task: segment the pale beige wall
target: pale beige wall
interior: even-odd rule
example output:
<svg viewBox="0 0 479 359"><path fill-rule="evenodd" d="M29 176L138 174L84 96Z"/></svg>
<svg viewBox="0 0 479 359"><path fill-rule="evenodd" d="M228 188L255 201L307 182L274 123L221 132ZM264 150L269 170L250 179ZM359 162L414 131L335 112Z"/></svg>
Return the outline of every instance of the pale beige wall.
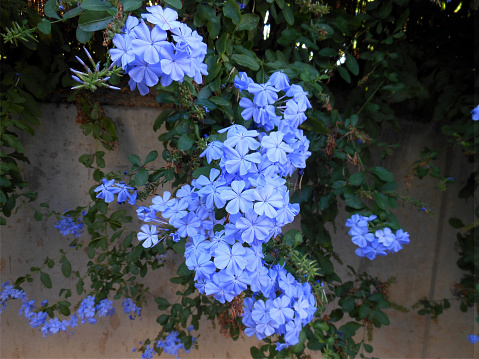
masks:
<svg viewBox="0 0 479 359"><path fill-rule="evenodd" d="M442 193L432 189L434 181L414 182L410 190L400 180L424 146L441 146L434 130L408 121L404 132L391 139L403 145L384 165L395 173L403 194L410 193L435 207L437 214L433 219L421 214L408 204L396 211L402 225L411 234L411 244L399 253L371 261L354 256L354 247L343 225L346 215L342 213L338 220L334 243L344 262L353 266L360 272L366 271L384 278L397 276L397 284L391 288L391 299L409 308L419 298L430 295L436 298L450 297L450 284L460 278L461 273L455 264L458 257L454 245L455 232L447 224L448 218L454 215L468 222L473 219L472 202L465 204L456 199L457 190L463 185L466 164L458 151L442 156L438 164L450 175L459 179L449 192ZM7 309L0 315L0 358L139 358L140 354L131 352L132 347L148 337L155 337L158 329L155 320L159 314L154 303L143 308L142 320L131 321L122 312L120 303L116 301L117 313L111 318L104 318L94 325L85 324L76 328L74 335L60 334L44 338L38 329L31 329L26 320L17 315L21 304L9 301ZM81 154L95 151L95 144L91 137L86 138L75 124L76 108L64 105L42 104L44 125L38 128L36 137L25 137L26 153L33 165L25 167L25 177L40 194L33 206L45 201L58 211L88 203L87 192L92 183L91 173L76 161ZM453 308L441 317L437 324L413 312L401 313L388 310L392 325L375 331L373 357L392 358L474 358L474 346L467 341L466 336L474 333L474 313L461 313L453 302ZM41 266L46 255L52 258L58 255L61 248L66 250L69 242L54 228L55 218L39 222L34 221L32 208L24 207L10 219L6 227L0 228L1 244L0 270L1 282L13 279L28 272L30 266ZM162 152L161 144L156 140L158 134L151 130L159 109L106 106L106 114L115 120L120 139L118 150L105 156L108 170L124 170L128 168L127 156L135 152L143 159L152 148ZM181 357L202 358L248 358L250 346L259 344L257 340L243 335L235 342L225 337L206 320L201 324L199 349ZM166 267L149 274L146 281L153 294L161 294L174 301L177 288L167 280L181 258L170 257ZM24 287L31 299L54 301L60 288L75 286L75 279L63 279L58 264L51 272L54 288L46 291L38 281ZM74 268L81 268L88 260L85 253L77 253L72 262ZM343 270L345 280L352 279L351 274ZM132 228L138 229L141 223L134 220Z"/></svg>

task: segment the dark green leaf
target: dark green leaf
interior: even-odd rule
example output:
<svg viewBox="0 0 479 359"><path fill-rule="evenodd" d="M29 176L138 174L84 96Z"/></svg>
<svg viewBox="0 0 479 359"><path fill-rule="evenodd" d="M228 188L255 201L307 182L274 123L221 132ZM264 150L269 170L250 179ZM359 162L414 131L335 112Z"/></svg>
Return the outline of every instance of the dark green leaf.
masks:
<svg viewBox="0 0 479 359"><path fill-rule="evenodd" d="M34 217L36 221L41 221L43 217L43 216L40 212L36 211L35 212Z"/></svg>
<svg viewBox="0 0 479 359"><path fill-rule="evenodd" d="M166 3L170 5L174 8L178 9L182 9L182 2L179 0L164 0L165 2Z"/></svg>
<svg viewBox="0 0 479 359"><path fill-rule="evenodd" d="M137 173L135 176L135 183L137 186L141 186L145 185L148 181L149 174L147 170L145 168L141 168Z"/></svg>
<svg viewBox="0 0 479 359"><path fill-rule="evenodd" d="M357 172L350 176L349 181L352 185L357 186L361 185L363 183L364 177L364 172Z"/></svg>
<svg viewBox="0 0 479 359"><path fill-rule="evenodd" d="M283 7L282 11L286 21L289 25L293 25L294 23L294 13L289 4L287 4Z"/></svg>
<svg viewBox="0 0 479 359"><path fill-rule="evenodd" d="M72 270L72 267L70 261L65 257L64 256L61 269L63 274L66 278L69 278L71 274Z"/></svg>
<svg viewBox="0 0 479 359"><path fill-rule="evenodd" d="M259 70L259 66L257 62L251 57L247 55L241 54L235 54L231 56L231 60L235 61L237 64L242 66L247 67L255 71Z"/></svg>
<svg viewBox="0 0 479 359"><path fill-rule="evenodd" d="M226 0L225 4L223 7L223 12L224 16L230 18L233 22L235 25L239 25L241 21L242 17L238 3L234 0Z"/></svg>
<svg viewBox="0 0 479 359"><path fill-rule="evenodd" d="M259 16L254 14L246 14L242 16L240 24L238 26L238 30L253 30L257 28L259 21Z"/></svg>
<svg viewBox="0 0 479 359"><path fill-rule="evenodd" d="M184 134L180 136L177 146L179 150L183 151L187 151L188 150L192 147L195 141L193 133L188 135L189 134L184 133Z"/></svg>
<svg viewBox="0 0 479 359"><path fill-rule="evenodd" d="M370 168L370 172L374 173L377 176L382 180L386 182L389 182L394 180L394 178L393 174L389 171L382 167L372 167L374 168Z"/></svg>
<svg viewBox="0 0 479 359"><path fill-rule="evenodd" d="M123 10L124 12L128 12L136 10L141 7L142 3L142 1L140 0L121 0L121 2L123 6Z"/></svg>
<svg viewBox="0 0 479 359"><path fill-rule="evenodd" d="M347 53L346 56L346 65L353 75L357 76L359 73L359 66L357 62L356 58L349 53Z"/></svg>
<svg viewBox="0 0 479 359"><path fill-rule="evenodd" d="M50 277L47 273L40 271L40 277L41 281L46 288L52 288L52 282Z"/></svg>
<svg viewBox="0 0 479 359"><path fill-rule="evenodd" d="M109 23L113 21L113 16L108 13L109 12L103 11L94 11L88 10L83 13L80 17L78 21L78 26L84 31L96 31L105 29Z"/></svg>
<svg viewBox="0 0 479 359"><path fill-rule="evenodd" d="M141 164L141 160L139 156L135 154L130 154L128 158L129 161L134 165L141 167L142 163Z"/></svg>
<svg viewBox="0 0 479 359"><path fill-rule="evenodd" d="M46 16L57 19L61 19L59 15L57 13L57 7L58 1L56 0L48 0L45 5L44 8L44 12Z"/></svg>
<svg viewBox="0 0 479 359"><path fill-rule="evenodd" d="M48 20L44 18L41 22L37 24L37 28L43 33L47 35L49 35L51 32L51 22Z"/></svg>
<svg viewBox="0 0 479 359"><path fill-rule="evenodd" d="M158 158L158 152L156 150L152 150L147 156L145 160L144 164L146 164L155 160Z"/></svg>
<svg viewBox="0 0 479 359"><path fill-rule="evenodd" d="M338 67L338 71L341 77L348 83L352 82L351 81L351 78L348 72L345 68L341 67Z"/></svg>
<svg viewBox="0 0 479 359"><path fill-rule="evenodd" d="M112 10L116 11L116 8L109 2L111 1L97 0L82 0L81 5L82 9L86 10L101 11L105 11Z"/></svg>
<svg viewBox="0 0 479 359"><path fill-rule="evenodd" d="M81 14L82 14L82 10L80 6L77 7L72 9L67 12L63 15L63 18L64 20L72 18L77 16Z"/></svg>
<svg viewBox="0 0 479 359"><path fill-rule="evenodd" d="M79 42L84 44L91 40L91 39L93 36L94 32L92 31L85 31L83 30L79 27L77 27L76 32L76 37Z"/></svg>

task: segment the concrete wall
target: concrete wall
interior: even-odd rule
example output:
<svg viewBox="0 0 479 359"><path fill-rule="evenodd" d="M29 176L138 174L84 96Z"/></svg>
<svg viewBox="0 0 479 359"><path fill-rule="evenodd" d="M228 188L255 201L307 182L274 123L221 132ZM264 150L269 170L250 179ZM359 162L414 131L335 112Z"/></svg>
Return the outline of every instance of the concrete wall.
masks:
<svg viewBox="0 0 479 359"><path fill-rule="evenodd" d="M424 147L435 148L444 147L437 129L423 126L411 120L405 122L405 131L398 134L387 132L385 141L399 142L401 146L383 165L394 172L400 185L399 191L428 203L437 213L433 219L423 214L409 204L405 204L395 212L404 228L410 233L411 243L401 252L371 261L354 256L355 247L343 225L347 216L343 212L338 219L334 243L344 262L353 266L359 272L367 271L384 279L394 275L398 280L391 289L391 298L396 302L409 308L420 298L427 296L437 298L450 297L451 284L462 275L455 263L458 257L454 244L455 232L446 222L453 216L461 218L465 223L473 220L473 202L466 203L457 199L457 192L463 185L471 165L465 162L457 149L446 149L437 164L449 175L458 179L446 193L432 189L436 182L428 179L423 181L412 180L410 189L401 180ZM78 156L95 151L95 141L90 137L85 137L75 123L76 108L68 105L42 104L44 124L38 128L36 136L24 138L27 156L34 165L25 167L24 174L32 189L39 192L39 200L23 208L8 221L8 226L0 228L1 242L0 272L1 282L12 280L28 272L31 266L41 266L45 257L55 258L61 249L67 249L69 241L53 227L56 221L53 217L40 222L33 220L34 207L46 201L53 208L60 211L88 203L87 191L93 184L90 171L78 163ZM40 330L31 328L23 317L18 316L20 304L10 300L7 308L0 316L0 358L139 358L141 354L132 352L132 347L148 337L155 338L158 328L155 319L159 314L152 299L151 304L143 308L141 320L130 321L122 312L120 303L116 301L117 314L110 318L103 318L94 325L87 324L77 327L73 336L63 333L43 338ZM461 313L453 301L452 306L436 323L412 310L408 313L387 310L392 325L374 331L374 357L391 358L473 358L475 346L467 342L467 335L478 332L473 311ZM127 158L130 153L136 153L142 158L153 149L163 151L155 133L151 129L159 110L150 108L105 107L106 114L115 120L120 139L117 151L105 155L108 170L123 170L129 168ZM248 358L250 346L259 344L257 340L243 335L235 342L225 337L205 319L200 327L199 350L181 356L187 358ZM30 298L40 302L45 299L54 302L59 289L73 287L76 282L73 278L64 279L58 265L50 271L54 287L46 291L38 280L24 287ZM177 287L168 281L169 273L173 273L180 258L169 256L166 267L148 275L146 282L154 295L160 294L174 300ZM86 253L77 253L72 259L73 268L80 269L88 260ZM138 229L141 223L134 220L131 229ZM346 281L353 275L342 269Z"/></svg>

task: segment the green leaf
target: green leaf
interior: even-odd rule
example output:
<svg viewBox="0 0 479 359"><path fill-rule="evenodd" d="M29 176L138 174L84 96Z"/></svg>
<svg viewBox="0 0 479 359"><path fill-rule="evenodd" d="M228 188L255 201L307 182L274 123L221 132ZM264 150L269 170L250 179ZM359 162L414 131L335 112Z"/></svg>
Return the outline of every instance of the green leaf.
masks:
<svg viewBox="0 0 479 359"><path fill-rule="evenodd" d="M375 319L380 323L385 325L389 325L390 323L390 321L387 315L382 311L378 309L374 309L372 312Z"/></svg>
<svg viewBox="0 0 479 359"><path fill-rule="evenodd" d="M192 271L188 269L188 268L184 261L178 268L177 272L176 272L179 276L184 277L189 277L192 273Z"/></svg>
<svg viewBox="0 0 479 359"><path fill-rule="evenodd" d="M231 106L230 102L226 100L221 97L214 96L209 99L209 100L215 104L217 105L226 106Z"/></svg>
<svg viewBox="0 0 479 359"><path fill-rule="evenodd" d="M386 210L388 210L387 209L389 205L388 197L382 193L380 192L378 192L373 194L373 197L376 203L381 209Z"/></svg>
<svg viewBox="0 0 479 359"><path fill-rule="evenodd" d="M121 0L121 2L123 6L123 12L128 12L136 10L141 7L142 3L142 1L140 0Z"/></svg>
<svg viewBox="0 0 479 359"><path fill-rule="evenodd" d="M46 288L52 288L52 282L50 277L47 273L40 271L40 277L41 281Z"/></svg>
<svg viewBox="0 0 479 359"><path fill-rule="evenodd" d="M362 184L364 179L364 172L357 172L350 176L349 181L352 184L350 185L358 186Z"/></svg>
<svg viewBox="0 0 479 359"><path fill-rule="evenodd" d="M128 159L132 164L137 166L140 167L142 166L141 160L139 156L135 154L130 154L128 158Z"/></svg>
<svg viewBox="0 0 479 359"><path fill-rule="evenodd" d="M351 78L348 72L345 68L341 67L338 67L338 71L341 77L348 83L352 82L351 81Z"/></svg>
<svg viewBox="0 0 479 359"><path fill-rule="evenodd" d="M394 178L393 174L389 171L382 167L373 167L371 168L370 169L370 173L371 172L377 176L382 180L386 182L389 182L394 180Z"/></svg>
<svg viewBox="0 0 479 359"><path fill-rule="evenodd" d="M81 280L79 280L76 285L76 290L78 295L81 295L83 293L84 287L84 282Z"/></svg>
<svg viewBox="0 0 479 359"><path fill-rule="evenodd" d="M318 53L319 56L327 57L331 57L336 56L338 55L338 51L332 48L325 48L321 50Z"/></svg>
<svg viewBox="0 0 479 359"><path fill-rule="evenodd" d="M41 213L37 211L35 211L34 217L36 221L41 221L43 217L42 213Z"/></svg>
<svg viewBox="0 0 479 359"><path fill-rule="evenodd" d="M81 5L82 9L86 10L99 11L105 11L112 10L116 11L116 7L113 6L110 2L111 1L97 0L83 0L83 2L81 2Z"/></svg>
<svg viewBox="0 0 479 359"><path fill-rule="evenodd" d="M155 160L158 158L158 152L156 150L152 150L147 156L144 163L146 166L146 164Z"/></svg>
<svg viewBox="0 0 479 359"><path fill-rule="evenodd" d="M253 30L257 28L259 21L259 16L254 14L246 14L242 16L241 21L238 26L238 31L245 30Z"/></svg>
<svg viewBox="0 0 479 359"><path fill-rule="evenodd" d="M64 20L72 18L77 16L81 14L82 14L82 9L79 5L78 7L72 9L67 12L63 15L63 18Z"/></svg>
<svg viewBox="0 0 479 359"><path fill-rule="evenodd" d="M355 298L351 296L343 298L339 301L339 304L342 308L344 312L348 312L352 311L355 307Z"/></svg>
<svg viewBox="0 0 479 359"><path fill-rule="evenodd" d="M80 27L77 27L76 30L76 37L79 42L84 44L91 40L91 39L93 36L94 32L90 31L85 31L80 28Z"/></svg>
<svg viewBox="0 0 479 359"><path fill-rule="evenodd" d="M166 3L170 5L174 8L178 9L182 9L182 4L180 0L164 0L165 2Z"/></svg>
<svg viewBox="0 0 479 359"><path fill-rule="evenodd" d="M256 61L251 57L247 55L239 54L235 54L231 56L231 60L235 61L237 64L242 66L247 67L255 71L259 70L260 67Z"/></svg>
<svg viewBox="0 0 479 359"><path fill-rule="evenodd" d="M289 25L293 25L294 23L294 13L290 6L287 4L283 7L282 11L286 21Z"/></svg>
<svg viewBox="0 0 479 359"><path fill-rule="evenodd" d="M239 25L241 21L242 17L238 3L234 0L226 0L225 4L223 7L223 15L231 19L235 25Z"/></svg>
<svg viewBox="0 0 479 359"><path fill-rule="evenodd" d="M168 308L171 305L168 300L164 299L166 298L157 297L156 299L155 297L155 301L158 305L158 309L160 310L164 310Z"/></svg>
<svg viewBox="0 0 479 359"><path fill-rule="evenodd" d="M10 146L20 153L24 153L24 148L22 143L16 135L13 135L4 133L2 137L3 140Z"/></svg>
<svg viewBox="0 0 479 359"><path fill-rule="evenodd" d="M70 277L72 270L71 262L65 257L63 257L63 261L61 269L62 272L65 277L68 278Z"/></svg>
<svg viewBox="0 0 479 359"><path fill-rule="evenodd" d="M251 347L250 350L251 355L253 359L264 359L265 357L263 351L255 347Z"/></svg>
<svg viewBox="0 0 479 359"><path fill-rule="evenodd" d="M58 1L56 0L48 0L45 5L44 8L44 14L49 17L57 19L61 19L59 15L57 13L57 7Z"/></svg>
<svg viewBox="0 0 479 359"><path fill-rule="evenodd" d="M37 28L43 33L47 35L49 35L51 32L51 22L48 20L44 18L41 22L37 24Z"/></svg>
<svg viewBox="0 0 479 359"><path fill-rule="evenodd" d="M187 135L189 134L184 133L184 134L180 136L177 146L179 150L184 151L186 151L190 149L193 145L195 141L194 139L194 135L192 134Z"/></svg>
<svg viewBox="0 0 479 359"><path fill-rule="evenodd" d="M135 183L137 186L141 186L145 185L148 181L149 174L148 171L144 168L142 168L136 173L135 178Z"/></svg>
<svg viewBox="0 0 479 359"><path fill-rule="evenodd" d="M359 66L357 62L356 58L349 53L347 53L346 56L346 65L353 75L354 74L356 77L359 73Z"/></svg>
<svg viewBox="0 0 479 359"><path fill-rule="evenodd" d="M113 16L108 13L109 12L103 11L85 11L80 17L78 21L78 25L82 30L87 31L96 31L105 29L109 23L113 21Z"/></svg>
<svg viewBox="0 0 479 359"><path fill-rule="evenodd" d="M364 319L364 318L368 317L368 316L370 312L370 308L368 304L366 303L364 303L360 306L359 311L359 315L360 319Z"/></svg>

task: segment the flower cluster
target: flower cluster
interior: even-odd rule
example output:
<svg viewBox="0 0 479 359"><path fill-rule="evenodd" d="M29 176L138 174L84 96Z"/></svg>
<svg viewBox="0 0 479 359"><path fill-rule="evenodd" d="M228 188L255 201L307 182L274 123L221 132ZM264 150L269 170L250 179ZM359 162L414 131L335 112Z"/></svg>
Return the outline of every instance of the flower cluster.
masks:
<svg viewBox="0 0 479 359"><path fill-rule="evenodd" d="M149 94L149 87L155 86L159 81L162 86L169 86L173 81L182 82L185 75L193 78L198 84L202 83L202 76L208 74L207 67L203 62L207 51L207 46L200 35L185 24L177 21L178 15L176 11L156 5L145 8L149 12L143 15L141 20L133 16L128 17L122 34L116 34L112 40L116 48L110 49L110 55L114 63L122 67L130 77L129 85L132 91L137 87L141 95ZM143 19L152 25L151 28Z"/></svg>
<svg viewBox="0 0 479 359"><path fill-rule="evenodd" d="M184 345L178 335L179 332L173 331L163 340L158 340L156 346L157 348L161 348L165 353L176 356L179 359L179 351L184 349L187 354L190 350L186 350ZM194 336L192 339L193 343L197 340ZM188 329L189 332L193 329L191 325Z"/></svg>
<svg viewBox="0 0 479 359"><path fill-rule="evenodd" d="M242 117L246 121L253 119L254 130L240 125L233 125L218 132L226 134L226 141L212 141L200 156L206 156L207 162L220 168L211 168L208 177L203 175L178 190L174 199L167 190L162 196L153 197L153 204L148 207L140 207L137 213L142 221L159 223L165 228L164 217L176 230L175 239L188 238L185 248L186 266L195 272L195 285L201 293L214 296L220 302L230 301L249 287L254 292L262 291L264 298L269 298L272 308L277 308L265 324L259 320L247 324L253 329L247 333L265 337L275 332L281 334L286 333L286 325L296 328L288 338L287 344L295 342L303 325L310 321L316 309L310 286L303 286L290 274L280 267L267 268L263 260L262 245L281 232L281 228L292 221L299 212L299 204L290 204L287 178L292 176L296 168L303 169L309 154L309 141L297 127L306 119L305 111L311 106L306 93L299 85L290 85L285 73L275 72L266 84L257 84L243 72L235 78L235 85L241 92ZM145 224L137 235L145 248L159 243L158 226ZM217 218L215 210L224 208L227 213L225 217ZM280 98L279 92L285 92Z"/></svg>
<svg viewBox="0 0 479 359"><path fill-rule="evenodd" d="M264 266L258 275L264 283L270 281L269 285L264 286L260 288L261 292L265 299L244 298L244 309L243 322L246 326L245 333L249 336L256 335L259 341L272 334L283 335L285 343L278 343L281 348L291 345L297 344L299 340L299 335L304 325L308 324L313 318L316 311L315 300L310 283L300 283L289 273L279 265L275 265L266 272Z"/></svg>
<svg viewBox="0 0 479 359"><path fill-rule="evenodd" d="M352 238L353 243L360 247L354 252L361 257L366 257L372 260L378 255L384 256L388 253L395 253L402 249L404 244L408 244L410 242L408 233L399 228L394 235L391 229L387 227L375 230L375 226L371 223L378 217L374 215L367 217L356 214L346 221L346 227L351 227L348 233Z"/></svg>
<svg viewBox="0 0 479 359"><path fill-rule="evenodd" d="M109 180L104 178L101 185L96 188L93 192L98 192L96 198L102 199L107 203L114 201L116 194L118 197L118 203L121 204L127 202L132 205L135 205L137 200L137 191L132 187L127 185L123 182L115 183L115 179Z"/></svg>
<svg viewBox="0 0 479 359"><path fill-rule="evenodd" d="M63 236L65 236L69 234L73 234L75 238L79 238L83 232L84 224L81 216L75 219L73 219L69 214L62 216L58 223L53 226L58 229ZM82 215L86 215L86 212L82 212Z"/></svg>
<svg viewBox="0 0 479 359"><path fill-rule="evenodd" d="M122 306L125 314L129 314L129 316L130 320L134 320L134 317L137 316L141 317L141 307L139 307L135 304L133 302L131 298L125 298L122 302Z"/></svg>
<svg viewBox="0 0 479 359"><path fill-rule="evenodd" d="M35 300L30 300L25 292L21 289L15 289L13 285L9 285L9 282L2 283L2 292L0 292L0 314L6 307L7 301L11 299L20 299L23 303L20 310L19 315L24 315L32 328L40 327L44 337L61 332L67 332L69 328L77 327L79 323L84 324L87 322L94 325L98 320L94 316L100 317L111 316L115 313L115 309L112 304L112 300L104 299L95 305L95 296L89 296L81 301L78 311L74 313L67 319L60 320L59 318L54 318L48 319L48 315L45 310L48 303L46 300L42 302L39 309L35 304ZM141 309L135 306L138 314Z"/></svg>
<svg viewBox="0 0 479 359"><path fill-rule="evenodd" d="M479 119L479 106L475 107L471 112L472 116L472 118L474 121L478 121Z"/></svg>

